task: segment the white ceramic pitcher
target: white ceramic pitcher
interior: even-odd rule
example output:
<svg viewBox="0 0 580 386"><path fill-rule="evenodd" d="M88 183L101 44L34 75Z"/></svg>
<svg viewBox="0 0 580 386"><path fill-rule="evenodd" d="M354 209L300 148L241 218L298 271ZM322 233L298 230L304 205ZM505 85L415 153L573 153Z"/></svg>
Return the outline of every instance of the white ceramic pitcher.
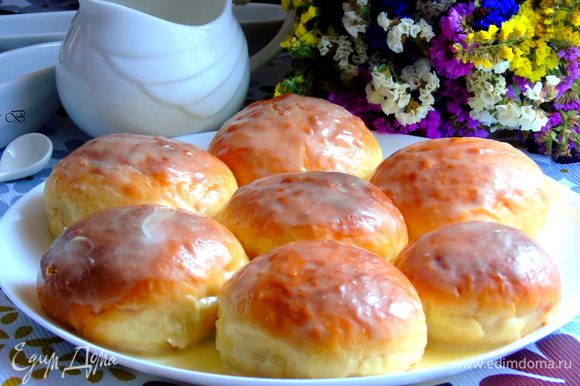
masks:
<svg viewBox="0 0 580 386"><path fill-rule="evenodd" d="M246 40L238 23L232 13L231 0L80 0L79 10L62 45L56 71L57 86L60 98L71 119L84 131L93 136L117 132L125 132L172 136L215 129L240 109L248 90L250 69Z"/></svg>

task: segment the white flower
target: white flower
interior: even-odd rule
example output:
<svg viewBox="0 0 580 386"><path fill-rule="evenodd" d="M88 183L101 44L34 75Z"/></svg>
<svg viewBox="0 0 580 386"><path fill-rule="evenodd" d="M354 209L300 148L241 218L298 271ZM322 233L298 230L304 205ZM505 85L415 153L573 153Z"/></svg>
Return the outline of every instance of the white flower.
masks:
<svg viewBox="0 0 580 386"><path fill-rule="evenodd" d="M374 70L372 73L372 81L367 85L366 89L367 99L370 103L379 104L384 113L388 115L393 114L404 109L409 103L411 99L411 95L408 91L409 85L407 84L399 83L394 81L392 76L386 76L385 73Z"/></svg>
<svg viewBox="0 0 580 386"><path fill-rule="evenodd" d="M357 0L357 4L360 8L361 7L368 5L368 0Z"/></svg>
<svg viewBox="0 0 580 386"><path fill-rule="evenodd" d="M494 125L497 121L495 118L489 111L485 110L476 110L474 109L470 111L470 117L474 119L478 120L484 125L490 127Z"/></svg>
<svg viewBox="0 0 580 386"><path fill-rule="evenodd" d="M500 102L503 98L503 96L502 95L497 93L492 90L482 90L479 94L479 98L480 98L484 106L484 108L492 110L496 104Z"/></svg>
<svg viewBox="0 0 580 386"><path fill-rule="evenodd" d="M395 87L395 83L392 76L386 77L385 73L377 71L373 71L371 75L372 75L372 81L371 81L373 88L377 89L378 90L384 88L391 88Z"/></svg>
<svg viewBox="0 0 580 386"><path fill-rule="evenodd" d="M426 117L428 113L432 108L427 107L423 105L418 105L414 108L411 108L406 110L395 113L395 117L401 124L405 125L414 124L419 122Z"/></svg>
<svg viewBox="0 0 580 386"><path fill-rule="evenodd" d="M414 38L421 32L421 28L419 25L415 24L413 19L409 18L402 18L397 26L393 27L400 29L402 34L413 37Z"/></svg>
<svg viewBox="0 0 580 386"><path fill-rule="evenodd" d="M367 62L369 58L368 59L367 49L367 45L362 38L356 38L358 39L354 39L354 44L355 54L352 55L352 59L353 63L358 64L362 64Z"/></svg>
<svg viewBox="0 0 580 386"><path fill-rule="evenodd" d="M510 66L510 62L506 60L498 63L493 66L492 69L496 74L502 74L508 70Z"/></svg>
<svg viewBox="0 0 580 386"><path fill-rule="evenodd" d="M323 56L327 55L332 47L335 40L331 37L326 35L324 35L320 38L317 49L318 48L321 55L322 56Z"/></svg>
<svg viewBox="0 0 580 386"><path fill-rule="evenodd" d="M349 2L343 2L342 6L344 13L342 18L342 22L347 32L353 37L357 38L359 33L363 33L366 32L367 25L364 21L356 11L357 9Z"/></svg>
<svg viewBox="0 0 580 386"><path fill-rule="evenodd" d="M378 15L377 20L377 22L379 26L380 26L386 31L389 29L392 23L392 22L389 18L388 20L387 14L386 12L382 12Z"/></svg>
<svg viewBox="0 0 580 386"><path fill-rule="evenodd" d="M543 86L541 82L536 82L533 88L526 86L526 90L524 94L528 99L536 101L544 101L544 99L542 95L542 86Z"/></svg>
<svg viewBox="0 0 580 386"><path fill-rule="evenodd" d="M498 123L508 128L517 128L520 126L521 108L515 103L511 102L503 105L498 105L495 107L497 111L497 117Z"/></svg>
<svg viewBox="0 0 580 386"><path fill-rule="evenodd" d="M404 90L396 89L392 89L390 90L385 90L384 100L381 104L381 108L386 115L395 114L403 110L409 103L411 99L411 95Z"/></svg>
<svg viewBox="0 0 580 386"><path fill-rule="evenodd" d="M401 73L401 78L408 83L412 90L422 87L429 92L436 90L439 86L439 79L434 72L431 72L431 65L427 59L422 58L418 60L411 66L406 66Z"/></svg>
<svg viewBox="0 0 580 386"><path fill-rule="evenodd" d="M365 87L366 96L368 102L374 104L378 104L383 103L384 99L383 95L379 92L372 86L372 82Z"/></svg>
<svg viewBox="0 0 580 386"><path fill-rule="evenodd" d="M543 111L534 109L531 105L521 106L520 113L521 111L520 122L521 130L537 132L541 130L548 122L548 118Z"/></svg>
<svg viewBox="0 0 580 386"><path fill-rule="evenodd" d="M482 99L478 96L477 95L468 98L468 105L471 107L472 111L481 111L485 110L485 104Z"/></svg>
<svg viewBox="0 0 580 386"><path fill-rule="evenodd" d="M390 49L395 53L399 53L403 52L403 36L408 36L416 38L421 30L420 26L414 23L413 19L407 18L402 18L400 22L389 30L387 36L387 44Z"/></svg>
<svg viewBox="0 0 580 386"><path fill-rule="evenodd" d="M433 105L434 103L434 98L432 92L424 88L420 90L419 96L419 100L425 105Z"/></svg>
<svg viewBox="0 0 580 386"><path fill-rule="evenodd" d="M424 19L420 19L419 23L420 31L419 37L420 37L429 42L435 35L432 28L430 24L427 23Z"/></svg>
<svg viewBox="0 0 580 386"><path fill-rule="evenodd" d="M430 92L432 92L438 89L440 85L440 81L435 72L429 72L427 75L427 82L424 87L424 89Z"/></svg>
<svg viewBox="0 0 580 386"><path fill-rule="evenodd" d="M353 51L351 42L346 35L341 35L338 39L337 45L338 45L334 56L333 57L334 61L336 61L339 68L342 69L346 68L349 64L349 56Z"/></svg>
<svg viewBox="0 0 580 386"><path fill-rule="evenodd" d="M497 75L490 71L480 71L479 70L471 73L467 78L467 89L474 95L468 99L468 103L473 109L482 110L493 110L495 105L503 100L507 91L506 86L506 81L504 75Z"/></svg>
<svg viewBox="0 0 580 386"><path fill-rule="evenodd" d="M399 53L403 52L402 37L402 33L400 29L396 27L390 30L389 31L387 35L387 44L390 49L395 53Z"/></svg>
<svg viewBox="0 0 580 386"><path fill-rule="evenodd" d="M554 87L558 85L561 81L562 80L558 77L553 75L550 75L546 76L546 83L549 85Z"/></svg>

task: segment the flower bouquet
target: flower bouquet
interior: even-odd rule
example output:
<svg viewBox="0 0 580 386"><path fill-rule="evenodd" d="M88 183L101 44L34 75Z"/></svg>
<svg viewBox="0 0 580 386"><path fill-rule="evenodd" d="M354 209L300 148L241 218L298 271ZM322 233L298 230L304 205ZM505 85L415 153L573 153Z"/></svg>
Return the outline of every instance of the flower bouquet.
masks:
<svg viewBox="0 0 580 386"><path fill-rule="evenodd" d="M523 143L532 144L535 150L564 160L573 158L580 150L580 8L580 0L481 0L471 1L437 0L432 1L352 0L339 2L330 0L282 0L283 7L296 10L296 20L293 33L282 44L292 57L292 71L276 88L276 95L291 92L322 97L343 106L363 119L370 128L381 132L414 134L433 138L455 136L475 136L486 137L510 130Z"/></svg>

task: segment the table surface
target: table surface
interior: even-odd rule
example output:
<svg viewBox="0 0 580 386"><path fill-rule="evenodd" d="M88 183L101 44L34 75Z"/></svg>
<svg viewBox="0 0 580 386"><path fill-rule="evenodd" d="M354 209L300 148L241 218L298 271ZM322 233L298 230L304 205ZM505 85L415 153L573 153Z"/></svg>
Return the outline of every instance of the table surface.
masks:
<svg viewBox="0 0 580 386"><path fill-rule="evenodd" d="M64 358L76 348L39 326L13 305L4 294L0 292L0 386L18 385L26 381L31 385L61 385L118 384L152 386L174 385L179 383L144 374L121 366L101 367L89 378L82 372L67 373L64 378L58 369L45 374L44 366L38 365L28 381L25 377L27 371L14 369L12 361L16 346L25 342L27 346L25 352L29 359L34 355L49 355L53 352L60 358ZM420 385L550 385L557 384L580 385L580 315L574 320L547 337L510 356L511 361L504 360L496 361L493 365L475 369L443 379L434 380ZM76 128L60 107L57 118L40 130L50 137L54 145L54 151L49 165L33 177L7 183L0 183L0 216L31 189L45 180L56 163L90 138ZM273 87L288 69L287 57L280 56L252 76L247 103L272 96ZM547 175L580 194L580 163L565 165L556 164L547 157L536 155L530 155ZM32 11L41 3L52 4L55 8L68 3L56 1L38 1L28 0ZM17 0L0 0L0 9L5 6L13 7Z"/></svg>

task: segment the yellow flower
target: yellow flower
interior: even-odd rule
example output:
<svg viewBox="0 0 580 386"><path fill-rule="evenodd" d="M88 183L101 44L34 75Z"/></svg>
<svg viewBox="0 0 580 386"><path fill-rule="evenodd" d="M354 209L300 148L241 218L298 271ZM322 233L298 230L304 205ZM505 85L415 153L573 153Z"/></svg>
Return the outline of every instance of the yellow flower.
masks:
<svg viewBox="0 0 580 386"><path fill-rule="evenodd" d="M301 15L301 23L306 23L311 20L315 18L318 14L318 8L313 6L309 6L306 12Z"/></svg>
<svg viewBox="0 0 580 386"><path fill-rule="evenodd" d="M500 48L500 55L502 59L510 61L514 58L514 53L512 48L507 46L504 46Z"/></svg>
<svg viewBox="0 0 580 386"><path fill-rule="evenodd" d="M543 9L543 14L546 15L551 15L555 13L554 9L547 7L542 7Z"/></svg>
<svg viewBox="0 0 580 386"><path fill-rule="evenodd" d="M280 45L283 49L287 49L288 51L292 51L297 49L299 46L299 41L293 36L288 36Z"/></svg>
<svg viewBox="0 0 580 386"><path fill-rule="evenodd" d="M515 25L513 29L513 37L516 38L520 38L526 36L527 28L527 23L519 23ZM522 21L526 20L522 18Z"/></svg>
<svg viewBox="0 0 580 386"><path fill-rule="evenodd" d="M496 37L496 35L498 31L498 27L494 25L491 25L488 30L484 30L478 31L476 35L475 36L475 40L479 43L490 43L494 41ZM469 45L470 43L470 35L473 35L473 33L469 33L467 41Z"/></svg>
<svg viewBox="0 0 580 386"><path fill-rule="evenodd" d="M571 16L570 19L570 21L574 27L580 27L580 11L574 11Z"/></svg>
<svg viewBox="0 0 580 386"><path fill-rule="evenodd" d="M492 61L484 57L475 57L473 61L476 66L482 68L489 68L493 67L494 63L490 62Z"/></svg>
<svg viewBox="0 0 580 386"><path fill-rule="evenodd" d="M503 23L502 22L502 27L498 36L498 40L503 41L507 40L511 35L513 33L513 29L515 25L515 18L513 18L509 20Z"/></svg>
<svg viewBox="0 0 580 386"><path fill-rule="evenodd" d="M315 47L313 46L317 46L319 39L313 32L308 32L301 36L300 37L300 41L306 44Z"/></svg>
<svg viewBox="0 0 580 386"><path fill-rule="evenodd" d="M296 27L295 34L298 38L299 36L299 38L307 33L307 30L304 24L300 24Z"/></svg>

